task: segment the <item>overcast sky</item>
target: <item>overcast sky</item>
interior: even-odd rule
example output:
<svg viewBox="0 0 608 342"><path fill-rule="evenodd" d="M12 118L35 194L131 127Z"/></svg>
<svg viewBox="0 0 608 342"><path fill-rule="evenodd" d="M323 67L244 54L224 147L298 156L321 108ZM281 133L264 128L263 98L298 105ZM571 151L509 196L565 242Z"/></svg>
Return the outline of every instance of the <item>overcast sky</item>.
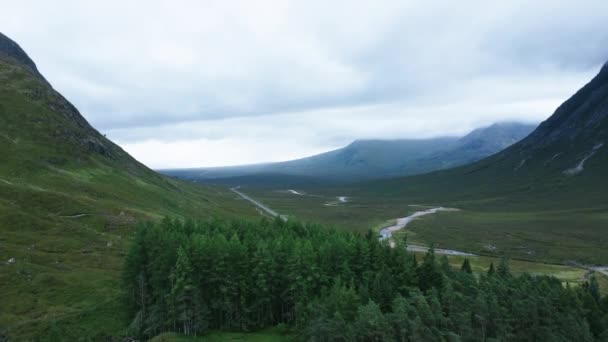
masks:
<svg viewBox="0 0 608 342"><path fill-rule="evenodd" d="M608 58L608 1L516 1L310 1L118 1L16 1L0 0L0 31L17 41L37 64L41 72L97 128L151 168L162 168L230 165L293 159L340 147L360 138L416 138L463 134L477 127L500 121L540 122L550 116L556 107L591 78Z"/></svg>

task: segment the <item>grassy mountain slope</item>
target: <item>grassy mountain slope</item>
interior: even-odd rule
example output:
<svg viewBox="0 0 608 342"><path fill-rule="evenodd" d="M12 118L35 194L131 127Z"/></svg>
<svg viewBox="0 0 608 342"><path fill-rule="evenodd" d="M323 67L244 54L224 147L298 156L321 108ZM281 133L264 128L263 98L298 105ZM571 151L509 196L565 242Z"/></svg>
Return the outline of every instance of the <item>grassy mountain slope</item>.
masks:
<svg viewBox="0 0 608 342"><path fill-rule="evenodd" d="M0 179L0 304L0 334L4 332L15 339L25 339L47 331L52 322L72 336L86 336L92 334L115 333L125 324L114 308L119 294L119 273L126 244L132 233L131 229L137 221L159 219L165 215L198 217L223 216L255 216L256 212L225 189L193 185L159 175L138 162L90 126L73 105L64 98L40 75L35 65L17 44L4 36L0 35Z"/></svg>
<svg viewBox="0 0 608 342"><path fill-rule="evenodd" d="M567 201L571 207L606 205L608 180L604 177L608 171L608 99L608 65L605 65L594 79L558 108L552 116L544 122L528 137L495 155L472 164L451 170L413 177L368 183L364 188L370 190L389 191L393 194L413 192L423 197L425 192L432 192L439 188L448 189L446 196L454 196L458 198L487 196L511 193L505 200L509 204L509 198L531 197L544 200L537 207L549 207L556 202ZM518 203L511 203L516 208ZM526 208L529 204L522 203Z"/></svg>
<svg viewBox="0 0 608 342"><path fill-rule="evenodd" d="M446 204L465 209L460 213L439 215L413 224L418 236L430 241L445 243L479 251L495 251L523 257L555 261L574 259L608 264L608 230L608 144L608 86L608 66L604 66L596 77L562 105L526 139L493 156L464 167L418 176L367 183L352 190L354 195L381 198L398 198L418 202Z"/></svg>
<svg viewBox="0 0 608 342"><path fill-rule="evenodd" d="M502 123L479 129L461 138L408 139L396 140L358 140L343 148L306 158L285 162L234 167L199 169L167 170L163 172L180 178L202 180L212 180L216 182L225 182L227 178L241 178L241 180L252 180L256 177L261 179L264 174L310 177L340 182L418 174L461 165L475 161L493 154L524 138L534 129L534 125L515 123Z"/></svg>

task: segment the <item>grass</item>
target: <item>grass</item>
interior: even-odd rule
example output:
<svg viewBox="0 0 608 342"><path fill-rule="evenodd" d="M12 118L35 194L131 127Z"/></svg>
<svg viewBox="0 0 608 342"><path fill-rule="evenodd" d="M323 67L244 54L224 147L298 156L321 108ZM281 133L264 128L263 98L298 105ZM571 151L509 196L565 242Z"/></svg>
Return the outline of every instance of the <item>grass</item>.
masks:
<svg viewBox="0 0 608 342"><path fill-rule="evenodd" d="M604 233L608 223L608 206L605 201L600 200L591 204L573 205L568 202L541 205L534 197L528 198L520 195L511 197L456 198L451 194L432 193L422 196L415 193L408 195L362 191L359 185L354 184L349 187L301 188L300 192L309 192L316 196L298 196L273 188L250 187L243 190L282 214L292 215L304 220L315 221L351 231L365 232L369 229L378 230L397 218L406 216L425 207L440 206L454 207L463 210L456 212L442 212L413 221L407 228L411 242L426 244L434 243L439 247L464 250L479 253L499 255L550 263L563 263L573 260L589 264L608 264L608 236ZM349 202L331 206L324 206L338 196L349 196Z"/></svg>
<svg viewBox="0 0 608 342"><path fill-rule="evenodd" d="M91 310L103 303L115 302L121 295L119 277L125 252L136 222L142 220L154 220L166 214L174 216L189 215L202 218L210 214L220 216L244 215L257 216L253 209L226 190L200 188L195 185L175 183L184 193L159 192L157 208L148 196L134 192L124 200L109 200L103 197L95 199L76 191L72 192L73 196L51 190L57 184L45 184L46 190L38 190L14 181L12 185L0 184L0 192L9 196L3 196L0 206L0 303L0 326L9 331L9 336L33 336L48 329L49 322L57 322L66 336L83 336L83 314L92 315L90 331L99 334L114 334L124 328L127 321L118 310L106 316ZM90 213L90 215L76 218L62 217L79 213ZM11 257L16 260L14 264L6 263ZM191 206L187 206L181 201L191 201ZM177 201L172 196L185 196ZM32 321L37 322L32 330ZM99 325L100 320L108 323ZM139 201L141 206L133 205ZM136 196L142 196L141 201Z"/></svg>
<svg viewBox="0 0 608 342"><path fill-rule="evenodd" d="M607 222L600 213L585 211L519 212L488 212L472 210L464 210L459 212L440 213L412 222L408 229L415 234L417 239L435 243L439 246L449 246L454 249L463 249L476 253L493 254L540 261L565 263L572 260L584 263L604 263L608 261L608 239L601 233Z"/></svg>
<svg viewBox="0 0 608 342"><path fill-rule="evenodd" d="M598 233L607 225L605 210L589 210L585 209L546 211L487 211L476 209L453 212L441 212L415 220L396 235L407 234L409 243L428 245L432 243L439 247L466 251L484 255L470 259L476 272L485 272L491 262L497 263L499 257L505 255L511 258L511 268L514 275L526 272L533 274L554 275L565 283L580 284L587 271L580 268L564 265L573 260L590 264L606 262L608 254L606 237ZM350 196L348 202L333 206L324 206L338 195L347 195L354 191L343 188L337 189L295 189L314 196L297 196L278 189L249 187L242 190L281 213L295 216L301 219L329 224L341 229L365 232L370 228L377 232L382 228L394 223L395 219L440 203L430 203L429 199L415 200L406 198ZM458 268L462 262L462 257L450 256L450 261ZM598 279L604 280L603 291L608 289L606 277L598 274Z"/></svg>
<svg viewBox="0 0 608 342"><path fill-rule="evenodd" d="M281 214L292 216L305 220L318 222L338 228L364 233L371 229L378 230L397 218L406 216L420 209L411 207L408 202L397 199L390 202L378 202L370 198L358 197L349 197L347 203L338 203L337 197L349 194L338 192L332 193L324 192L320 189L311 189L309 196L301 196L292 194L280 189L266 189L250 187L243 187L242 191L252 196ZM335 203L335 205L325 205L329 203Z"/></svg>
<svg viewBox="0 0 608 342"><path fill-rule="evenodd" d="M120 334L129 322L122 314L120 275L123 259L135 225L140 221L157 220L167 215L174 217L190 217L202 219L214 216L227 217L258 217L254 209L225 188L197 185L158 175L135 160L92 128L51 88L16 65L0 61L0 115L3 121L0 127L0 153L3 157L0 170L0 332L15 340L31 340L57 330L68 341L88 337L98 339Z"/></svg>
<svg viewBox="0 0 608 342"><path fill-rule="evenodd" d="M232 341L236 342L240 341L257 342L281 342L296 341L297 337L294 333L281 327L274 327L276 328L265 329L260 331L244 333L238 332L225 332L213 331L201 337L188 337L181 335L169 333L160 335L152 339L151 342L193 342L197 341L206 342L217 342Z"/></svg>
<svg viewBox="0 0 608 342"><path fill-rule="evenodd" d="M524 260L509 259L509 268L512 275L517 276L527 273L533 276L539 276L544 275L553 276L562 281L563 285L578 286L585 282L590 274L587 270L572 266L537 262ZM464 260L468 259L474 274L486 274L492 262L495 267L501 262L501 258L486 256L465 257L463 256L447 256L449 263L454 269L459 270ZM608 277L598 272L594 272L600 286L600 289L603 295L608 295ZM418 260L422 261L425 253L416 253Z"/></svg>

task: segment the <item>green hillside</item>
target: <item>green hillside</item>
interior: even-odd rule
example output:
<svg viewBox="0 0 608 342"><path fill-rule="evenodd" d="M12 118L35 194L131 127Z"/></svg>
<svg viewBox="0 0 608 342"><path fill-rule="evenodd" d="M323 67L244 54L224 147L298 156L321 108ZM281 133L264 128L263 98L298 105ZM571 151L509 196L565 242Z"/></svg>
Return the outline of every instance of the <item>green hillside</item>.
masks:
<svg viewBox="0 0 608 342"><path fill-rule="evenodd" d="M462 213L441 215L417 222L413 226L419 237L455 247L466 247L471 250L488 252L487 246L494 246L491 250L523 257L554 261L562 261L573 259L596 263L608 263L608 230L608 148L605 144L608 140L608 66L604 66L597 76L561 106L527 138L500 153L473 164L450 170L418 176L367 183L350 189L353 196L372 198L396 198L413 203L424 203L448 205L463 209Z"/></svg>
<svg viewBox="0 0 608 342"><path fill-rule="evenodd" d="M43 333L55 325L82 332L81 336L92 334L115 333L125 322L114 307L120 294L119 273L124 253L135 223L142 220L157 220L166 215L204 218L208 217L257 216L256 212L225 189L195 185L159 175L138 162L90 126L73 105L64 98L40 75L35 65L17 44L0 34L0 180L0 333L21 339ZM70 324L78 319L78 326Z"/></svg>

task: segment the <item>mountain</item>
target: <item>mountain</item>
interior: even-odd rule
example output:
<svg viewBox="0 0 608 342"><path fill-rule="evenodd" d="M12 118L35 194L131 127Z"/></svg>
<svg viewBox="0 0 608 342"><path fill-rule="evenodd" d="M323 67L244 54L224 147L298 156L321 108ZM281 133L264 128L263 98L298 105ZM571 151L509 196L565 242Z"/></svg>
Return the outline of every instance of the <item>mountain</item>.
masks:
<svg viewBox="0 0 608 342"><path fill-rule="evenodd" d="M70 102L54 89L19 45L4 35L0 34L0 179L0 304L0 341L4 335L30 340L46 332L52 322L61 323L65 336L80 337L119 331L125 322L115 309L121 295L119 270L135 224L140 221L161 219L164 215L206 218L217 216L255 216L256 212L225 189L199 186L162 176L144 166L93 128Z"/></svg>
<svg viewBox="0 0 608 342"><path fill-rule="evenodd" d="M425 176L393 179L385 183L398 184L403 188L425 179L442 180L443 186L451 183L455 191L464 185L471 190L465 192L477 193L480 187L485 187L489 181L497 185L491 192L498 193L511 186L532 186L536 189L551 189L557 182L563 192L577 192L584 191L589 195L574 200L586 202L591 199L589 194L605 200L608 196L603 185L608 183L605 177L608 172L608 82L608 64L606 64L592 80L569 99L557 108L555 112L526 138L498 153L475 163L451 170L435 173ZM452 181L458 178L458 184Z"/></svg>
<svg viewBox="0 0 608 342"><path fill-rule="evenodd" d="M39 72L35 64L20 46L15 42L0 32L0 58L7 62L20 65L24 69L37 78L47 83L43 76Z"/></svg>
<svg viewBox="0 0 608 342"><path fill-rule="evenodd" d="M489 156L501 151L529 135L536 127L536 125L517 123L498 123L487 127L479 128L466 135L458 140L454 147L418 159L411 163L401 175L410 175L426 173L432 171L451 168L462 165L468 164Z"/></svg>
<svg viewBox="0 0 608 342"><path fill-rule="evenodd" d="M352 181L417 174L453 167L476 161L502 150L528 135L537 126L521 123L499 123L488 127L477 129L464 137L456 138L451 137L427 139L377 140L358 140L343 148L306 158L285 162L221 168L166 170L161 172L181 178L199 180L211 180L230 183L258 181L265 177L297 176L337 181Z"/></svg>
<svg viewBox="0 0 608 342"><path fill-rule="evenodd" d="M538 259L553 262L561 262L572 260L608 264L608 178L608 63L591 81L556 109L554 113L526 138L496 154L471 164L452 169L422 175L367 182L355 187L331 190L352 196L386 201L390 199L404 203L425 203L460 208L462 212L438 215L418 223L412 229L419 238L457 248L483 253L495 251L517 257Z"/></svg>

